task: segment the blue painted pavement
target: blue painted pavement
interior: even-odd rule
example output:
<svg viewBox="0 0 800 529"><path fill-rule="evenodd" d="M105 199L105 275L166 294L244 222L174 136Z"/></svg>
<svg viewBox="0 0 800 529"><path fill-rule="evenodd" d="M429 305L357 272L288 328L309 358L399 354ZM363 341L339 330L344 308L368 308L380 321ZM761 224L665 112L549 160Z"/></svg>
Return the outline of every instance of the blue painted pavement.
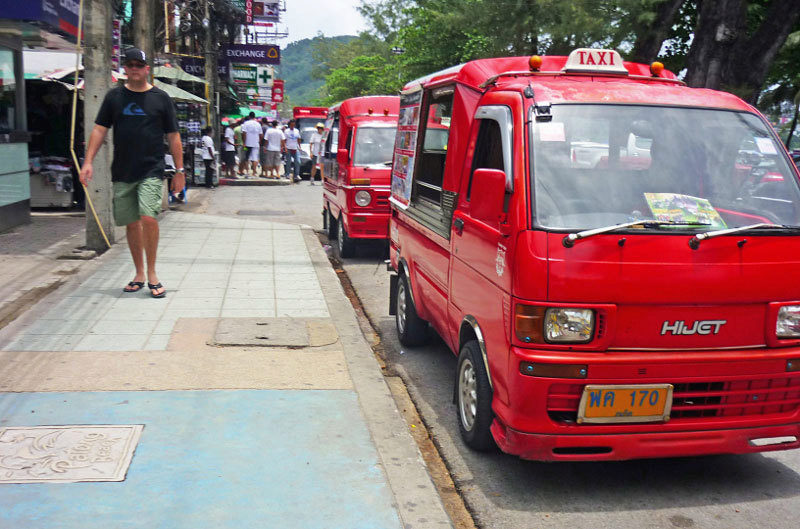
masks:
<svg viewBox="0 0 800 529"><path fill-rule="evenodd" d="M354 391L328 390L240 390L232 391L73 392L65 393L0 393L0 427L77 424L145 424L144 429L124 482L53 484L0 484L0 529L92 529L159 528L179 529L322 528L399 528L400 524L384 472L379 464Z"/></svg>

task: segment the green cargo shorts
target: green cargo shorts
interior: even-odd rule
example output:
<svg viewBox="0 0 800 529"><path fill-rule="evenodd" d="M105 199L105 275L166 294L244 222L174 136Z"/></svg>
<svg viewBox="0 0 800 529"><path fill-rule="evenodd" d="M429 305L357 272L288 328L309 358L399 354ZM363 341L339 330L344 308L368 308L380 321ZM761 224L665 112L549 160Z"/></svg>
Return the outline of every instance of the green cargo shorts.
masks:
<svg viewBox="0 0 800 529"><path fill-rule="evenodd" d="M163 187L163 179L153 177L135 182L113 182L113 210L116 226L124 226L140 220L141 216L147 216L156 218L161 211Z"/></svg>

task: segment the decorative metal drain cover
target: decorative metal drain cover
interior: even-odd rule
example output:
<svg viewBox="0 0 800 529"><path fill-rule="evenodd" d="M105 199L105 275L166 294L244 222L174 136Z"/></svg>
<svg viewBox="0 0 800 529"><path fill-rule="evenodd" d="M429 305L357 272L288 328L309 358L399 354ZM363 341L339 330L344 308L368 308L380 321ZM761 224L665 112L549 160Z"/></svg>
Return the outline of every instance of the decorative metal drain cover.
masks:
<svg viewBox="0 0 800 529"><path fill-rule="evenodd" d="M9 427L0 429L0 483L61 483L123 481L144 425L70 425L61 426Z"/></svg>
<svg viewBox="0 0 800 529"><path fill-rule="evenodd" d="M292 210L240 210L236 213L239 215L250 216L287 216L295 214Z"/></svg>

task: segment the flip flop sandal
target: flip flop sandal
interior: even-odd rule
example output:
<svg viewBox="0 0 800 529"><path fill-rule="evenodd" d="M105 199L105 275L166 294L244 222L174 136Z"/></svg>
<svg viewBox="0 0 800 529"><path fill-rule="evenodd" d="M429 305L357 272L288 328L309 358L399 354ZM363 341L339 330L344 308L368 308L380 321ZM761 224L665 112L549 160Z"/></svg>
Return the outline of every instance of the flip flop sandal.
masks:
<svg viewBox="0 0 800 529"><path fill-rule="evenodd" d="M128 293L132 293L137 292L143 288L144 286L144 282L141 282L131 281L123 288L123 292Z"/></svg>
<svg viewBox="0 0 800 529"><path fill-rule="evenodd" d="M148 287L151 291L151 296L154 298L164 298L166 295L166 289L163 293L157 294L153 293L153 291L158 289L163 288L163 286L160 282L156 284L153 284L148 282Z"/></svg>

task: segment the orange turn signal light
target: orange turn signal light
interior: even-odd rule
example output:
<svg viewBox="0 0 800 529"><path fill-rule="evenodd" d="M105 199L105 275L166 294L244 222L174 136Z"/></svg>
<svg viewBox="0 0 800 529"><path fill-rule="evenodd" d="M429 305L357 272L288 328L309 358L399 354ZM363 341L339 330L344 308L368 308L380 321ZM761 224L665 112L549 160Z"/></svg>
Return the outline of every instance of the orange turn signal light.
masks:
<svg viewBox="0 0 800 529"><path fill-rule="evenodd" d="M791 360L787 360L786 367L786 371L789 372L795 372L800 371L800 359L789 359Z"/></svg>
<svg viewBox="0 0 800 529"><path fill-rule="evenodd" d="M520 373L528 376L552 378L586 378L588 373L588 369L586 365L561 364L548 364L528 362L524 361L520 363Z"/></svg>
<svg viewBox="0 0 800 529"><path fill-rule="evenodd" d="M384 108L383 112L385 116L388 116L389 114L389 110L388 108Z"/></svg>
<svg viewBox="0 0 800 529"><path fill-rule="evenodd" d="M534 55L529 58L529 66L531 71L538 71L542 65L542 60L541 56L535 55Z"/></svg>
<svg viewBox="0 0 800 529"><path fill-rule="evenodd" d="M664 67L663 63L657 61L652 63L651 62L650 68L651 74L655 77L659 77L663 71Z"/></svg>
<svg viewBox="0 0 800 529"><path fill-rule="evenodd" d="M514 323L514 327L517 338L523 342L528 343L544 343L543 331L544 319L546 309L542 307L521 304L517 304L515 308Z"/></svg>
<svg viewBox="0 0 800 529"><path fill-rule="evenodd" d="M367 185L367 186L371 184L371 179L369 178L353 178L349 181L351 185Z"/></svg>
<svg viewBox="0 0 800 529"><path fill-rule="evenodd" d="M373 108L368 108L368 114L371 114L369 115L373 114Z"/></svg>

